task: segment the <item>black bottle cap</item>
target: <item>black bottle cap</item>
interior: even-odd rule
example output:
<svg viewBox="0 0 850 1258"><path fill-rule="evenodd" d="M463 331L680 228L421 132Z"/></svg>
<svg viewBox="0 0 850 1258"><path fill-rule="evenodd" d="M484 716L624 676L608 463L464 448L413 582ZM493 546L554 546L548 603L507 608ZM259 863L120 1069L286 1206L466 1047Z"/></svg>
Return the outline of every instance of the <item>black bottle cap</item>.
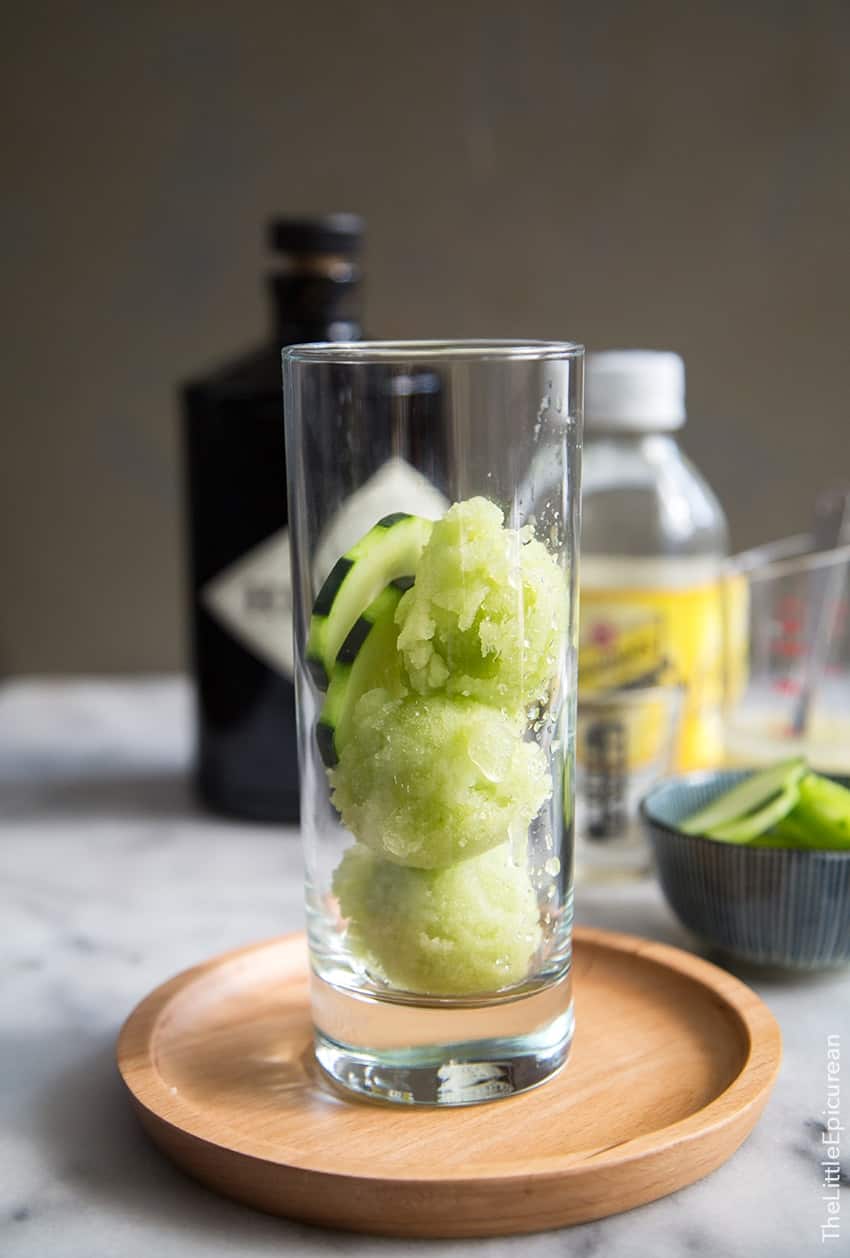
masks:
<svg viewBox="0 0 850 1258"><path fill-rule="evenodd" d="M332 213L321 215L282 217L272 220L269 225L268 234L270 247L278 252L354 254L359 251L365 227L363 217L352 213Z"/></svg>

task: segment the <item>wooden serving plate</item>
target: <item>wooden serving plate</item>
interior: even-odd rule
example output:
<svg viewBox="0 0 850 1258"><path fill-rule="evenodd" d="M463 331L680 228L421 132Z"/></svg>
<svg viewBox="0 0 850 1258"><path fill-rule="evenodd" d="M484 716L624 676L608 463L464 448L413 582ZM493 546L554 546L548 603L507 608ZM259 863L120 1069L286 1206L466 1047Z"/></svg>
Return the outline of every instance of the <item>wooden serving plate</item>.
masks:
<svg viewBox="0 0 850 1258"><path fill-rule="evenodd" d="M544 1230L609 1215L665 1195L713 1171L735 1151L754 1126L776 1078L781 1054L780 1032L770 1011L750 989L716 966L670 946L594 929L576 929L574 964L577 1029L570 1059L559 1075L531 1092L473 1107L442 1109L381 1105L343 1097L326 1082L312 1055L308 967L304 935L289 936L226 954L177 976L150 994L127 1019L118 1043L118 1065L144 1127L160 1148L189 1174L222 1194L269 1212L321 1225L400 1236L470 1237Z"/></svg>

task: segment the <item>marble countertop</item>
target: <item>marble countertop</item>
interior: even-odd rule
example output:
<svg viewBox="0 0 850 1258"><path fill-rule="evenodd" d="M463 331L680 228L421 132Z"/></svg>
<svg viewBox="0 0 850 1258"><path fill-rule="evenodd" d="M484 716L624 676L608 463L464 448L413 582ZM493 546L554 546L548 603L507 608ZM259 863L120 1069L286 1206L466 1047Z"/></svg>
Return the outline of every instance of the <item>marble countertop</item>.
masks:
<svg viewBox="0 0 850 1258"><path fill-rule="evenodd" d="M732 1160L702 1182L640 1209L572 1229L526 1237L456 1242L395 1241L328 1232L273 1219L218 1198L175 1171L146 1140L132 1115L114 1066L114 1041L123 1018L145 993L175 972L220 951L302 926L300 855L295 831L217 821L196 809L188 786L190 694L184 681L168 678L123 682L13 682L0 689L0 853L3 949L0 1012L0 1252L7 1258L190 1258L194 1255L402 1255L644 1258L647 1254L799 1258L821 1252L850 1253L850 1134L838 1244L820 1240L827 1215L820 1164L827 1095L827 1035L839 1034L850 1061L850 975L776 979L738 971L763 996L781 1024L785 1058L778 1083L756 1130ZM694 948L694 943L676 923L653 882L578 889L578 920ZM844 1123L850 1128L849 1072Z"/></svg>

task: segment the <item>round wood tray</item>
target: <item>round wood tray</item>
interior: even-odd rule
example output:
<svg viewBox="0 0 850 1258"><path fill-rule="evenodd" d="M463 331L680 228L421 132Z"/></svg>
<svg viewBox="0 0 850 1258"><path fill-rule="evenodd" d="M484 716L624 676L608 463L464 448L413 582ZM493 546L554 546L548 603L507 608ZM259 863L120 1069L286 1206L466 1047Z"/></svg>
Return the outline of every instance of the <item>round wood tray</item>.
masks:
<svg viewBox="0 0 850 1258"><path fill-rule="evenodd" d="M753 1128L775 1080L781 1055L780 1033L772 1014L753 992L724 970L675 948L623 935L579 927L575 933L574 967L577 1029L570 1059L560 1074L532 1092L482 1105L448 1110L381 1105L342 1097L324 1079L312 1055L307 954L303 934L285 937L224 955L177 976L150 994L131 1015L120 1034L117 1062L141 1120L157 1145L184 1170L216 1191L263 1210L312 1223L390 1235L458 1237L530 1232L595 1219L658 1198L708 1174L731 1155Z"/></svg>

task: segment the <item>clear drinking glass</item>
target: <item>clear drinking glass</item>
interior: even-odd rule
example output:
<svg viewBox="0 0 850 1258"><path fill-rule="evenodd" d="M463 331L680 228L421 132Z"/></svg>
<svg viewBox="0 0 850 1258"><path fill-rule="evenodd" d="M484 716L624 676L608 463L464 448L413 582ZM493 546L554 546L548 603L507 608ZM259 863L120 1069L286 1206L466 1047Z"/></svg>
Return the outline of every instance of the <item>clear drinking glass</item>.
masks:
<svg viewBox="0 0 850 1258"><path fill-rule="evenodd" d="M681 686L650 685L589 694L578 701L576 749L576 879L580 886L583 881L610 881L647 874L652 866L651 853L637 810L648 789L672 770L685 692Z"/></svg>
<svg viewBox="0 0 850 1258"><path fill-rule="evenodd" d="M545 1080L566 1061L573 1030L571 979L573 760L577 656L575 606L583 349L568 343L472 341L301 345L283 353L306 895L316 1056L328 1076L352 1091L404 1103L467 1104L521 1091Z"/></svg>
<svg viewBox="0 0 850 1258"><path fill-rule="evenodd" d="M741 554L731 564L725 583L728 665L725 746L727 762L733 765L758 765L802 753L819 772L850 774L850 545L814 553L809 535L800 535Z"/></svg>

